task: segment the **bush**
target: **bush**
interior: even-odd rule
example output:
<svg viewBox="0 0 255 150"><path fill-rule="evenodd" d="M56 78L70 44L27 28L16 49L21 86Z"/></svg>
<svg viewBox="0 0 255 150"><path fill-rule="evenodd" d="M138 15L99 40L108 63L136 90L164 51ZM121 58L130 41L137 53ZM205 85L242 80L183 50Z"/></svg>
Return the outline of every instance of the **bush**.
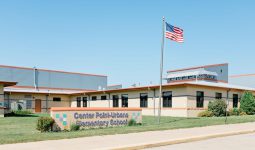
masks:
<svg viewBox="0 0 255 150"><path fill-rule="evenodd" d="M15 116L20 117L24 117L29 116L34 113L31 112L33 111L27 110L14 110L9 113L4 115L7 117Z"/></svg>
<svg viewBox="0 0 255 150"><path fill-rule="evenodd" d="M50 117L39 117L37 123L37 127L36 129L42 132L45 132L52 131L52 128L55 121Z"/></svg>
<svg viewBox="0 0 255 150"><path fill-rule="evenodd" d="M200 112L198 115L198 117L212 117L213 116L213 112L207 110Z"/></svg>
<svg viewBox="0 0 255 150"><path fill-rule="evenodd" d="M245 91L241 98L240 105L240 109L244 112L249 115L251 115L255 114L255 100L251 92L246 91L246 93Z"/></svg>
<svg viewBox="0 0 255 150"><path fill-rule="evenodd" d="M33 113L29 110L17 110L15 111L11 111L16 115L29 115Z"/></svg>
<svg viewBox="0 0 255 150"><path fill-rule="evenodd" d="M237 108L234 108L229 110L229 115L232 116L239 116L242 111L241 110Z"/></svg>
<svg viewBox="0 0 255 150"><path fill-rule="evenodd" d="M136 120L132 119L128 121L128 126L133 126L137 125Z"/></svg>
<svg viewBox="0 0 255 150"><path fill-rule="evenodd" d="M80 129L80 125L74 124L73 123L70 127L70 131L78 131Z"/></svg>
<svg viewBox="0 0 255 150"><path fill-rule="evenodd" d="M218 99L212 102L212 101L209 102L208 107L208 111L210 111L214 114L213 115L218 117L221 116L225 116L226 114L226 108L227 106L225 101L223 100Z"/></svg>

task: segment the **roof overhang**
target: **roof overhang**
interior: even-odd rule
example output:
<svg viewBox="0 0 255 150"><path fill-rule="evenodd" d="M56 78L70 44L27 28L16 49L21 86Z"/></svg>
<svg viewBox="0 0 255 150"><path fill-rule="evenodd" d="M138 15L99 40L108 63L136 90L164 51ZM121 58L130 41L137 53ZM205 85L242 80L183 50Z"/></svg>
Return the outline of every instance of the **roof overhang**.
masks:
<svg viewBox="0 0 255 150"><path fill-rule="evenodd" d="M162 86L163 90L164 88L179 87L185 87L189 86L194 87L194 86L199 87L197 86L201 87L216 88L230 90L248 91L254 91L255 93L255 88L245 87L244 86L234 85L226 83L216 82L199 81L197 82L183 82L171 83L163 85ZM126 92L131 91L146 90L150 90L159 89L159 85L155 85L151 86L135 87L134 87L118 89L101 91L91 91L79 93L72 94L75 95L81 95L81 94L85 95L102 94L106 94L116 92Z"/></svg>
<svg viewBox="0 0 255 150"><path fill-rule="evenodd" d="M17 84L17 82L7 81L0 81L0 85L1 83L4 87L13 86Z"/></svg>
<svg viewBox="0 0 255 150"><path fill-rule="evenodd" d="M26 93L33 94L31 93L42 94L57 94L68 95L72 94L86 92L90 90L82 89L72 89L58 88L40 87L36 88L28 86L9 86L11 87L6 87L4 88L4 92L17 93Z"/></svg>

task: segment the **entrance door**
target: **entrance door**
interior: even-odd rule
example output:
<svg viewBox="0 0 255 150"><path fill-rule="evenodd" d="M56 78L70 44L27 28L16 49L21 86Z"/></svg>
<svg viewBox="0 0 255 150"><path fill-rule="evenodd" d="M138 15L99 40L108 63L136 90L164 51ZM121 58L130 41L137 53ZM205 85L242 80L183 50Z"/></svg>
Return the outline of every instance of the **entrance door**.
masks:
<svg viewBox="0 0 255 150"><path fill-rule="evenodd" d="M40 99L36 99L35 102L35 112L41 112L41 100Z"/></svg>

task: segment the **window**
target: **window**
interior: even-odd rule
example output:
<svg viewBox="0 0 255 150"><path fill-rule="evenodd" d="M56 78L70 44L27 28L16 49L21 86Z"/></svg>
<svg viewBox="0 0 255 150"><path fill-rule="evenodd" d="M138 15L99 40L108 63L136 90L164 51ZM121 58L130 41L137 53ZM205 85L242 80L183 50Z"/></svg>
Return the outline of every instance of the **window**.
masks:
<svg viewBox="0 0 255 150"><path fill-rule="evenodd" d="M26 100L26 109L32 109L32 100Z"/></svg>
<svg viewBox="0 0 255 150"><path fill-rule="evenodd" d="M81 107L81 97L77 97L77 107Z"/></svg>
<svg viewBox="0 0 255 150"><path fill-rule="evenodd" d="M162 93L163 101L163 107L172 107L172 92L171 91L167 91Z"/></svg>
<svg viewBox="0 0 255 150"><path fill-rule="evenodd" d="M106 100L107 98L106 94L105 96L104 94L102 97L101 95L101 100Z"/></svg>
<svg viewBox="0 0 255 150"><path fill-rule="evenodd" d="M119 99L118 95L114 95L112 96L113 98L113 107L119 107Z"/></svg>
<svg viewBox="0 0 255 150"><path fill-rule="evenodd" d="M93 101L97 100L97 96L92 96L92 101Z"/></svg>
<svg viewBox="0 0 255 150"><path fill-rule="evenodd" d="M202 108L204 104L204 92L200 91L197 91L196 102L197 107Z"/></svg>
<svg viewBox="0 0 255 150"><path fill-rule="evenodd" d="M87 97L83 97L83 107L87 107Z"/></svg>
<svg viewBox="0 0 255 150"><path fill-rule="evenodd" d="M122 107L128 107L128 94L122 94L121 98L122 102Z"/></svg>
<svg viewBox="0 0 255 150"><path fill-rule="evenodd" d="M148 94L146 93L140 93L140 107L147 107L148 105Z"/></svg>
<svg viewBox="0 0 255 150"><path fill-rule="evenodd" d="M215 98L218 99L222 99L222 93L220 93L216 92L215 94Z"/></svg>
<svg viewBox="0 0 255 150"><path fill-rule="evenodd" d="M61 101L61 98L59 97L53 97L53 101Z"/></svg>
<svg viewBox="0 0 255 150"><path fill-rule="evenodd" d="M237 108L238 106L238 94L233 94L233 108Z"/></svg>

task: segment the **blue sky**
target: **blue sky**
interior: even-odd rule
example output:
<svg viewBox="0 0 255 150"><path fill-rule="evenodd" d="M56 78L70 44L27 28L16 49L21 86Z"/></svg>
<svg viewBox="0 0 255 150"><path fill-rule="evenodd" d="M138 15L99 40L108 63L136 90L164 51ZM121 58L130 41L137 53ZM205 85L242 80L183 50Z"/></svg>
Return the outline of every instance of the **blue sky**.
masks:
<svg viewBox="0 0 255 150"><path fill-rule="evenodd" d="M164 75L166 74L166 70L194 66L229 62L229 74L255 73L254 61L255 51L255 9L254 11L255 1L239 0L216 0L206 1L202 0L178 1L163 0L157 1L150 0L139 1L135 0L119 1L82 1L21 0L0 1L0 49L1 55L0 64L7 65L21 66L42 68L99 74L107 74L109 84L124 84L124 86L129 86L134 83L141 83L141 85L146 85L150 83L159 84L159 68L160 50L162 31L162 16L165 16L167 22L184 29L184 43L180 44L167 40L165 44Z"/></svg>

